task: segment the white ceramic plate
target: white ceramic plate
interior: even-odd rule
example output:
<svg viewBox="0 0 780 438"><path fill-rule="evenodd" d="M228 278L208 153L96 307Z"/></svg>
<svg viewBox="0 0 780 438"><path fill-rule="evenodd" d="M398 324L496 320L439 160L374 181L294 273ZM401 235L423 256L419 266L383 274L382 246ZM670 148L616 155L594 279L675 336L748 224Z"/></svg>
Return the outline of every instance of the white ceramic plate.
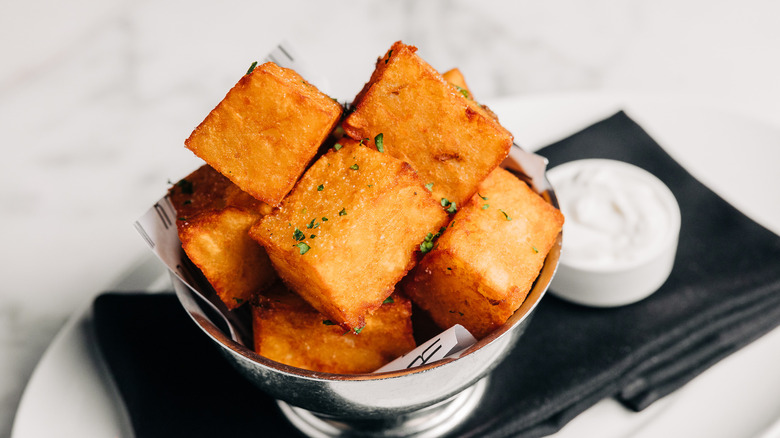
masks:
<svg viewBox="0 0 780 438"><path fill-rule="evenodd" d="M701 181L755 220L776 233L780 233L780 173L775 169L780 160L780 129L748 117L675 99L595 94L522 97L488 102L503 124L513 133L518 144L533 151L623 109L642 126L679 162ZM663 436L753 437L780 438L780 345L780 328L767 335L719 363L681 389L640 413L630 412L613 400L604 400L577 417L555 436L561 438L588 436L641 438ZM16 416L11 438L35 438L45 436L114 437L132 436L127 416L101 360L90 332L91 320L87 305L85 310L74 315L48 348L27 386ZM124 281L126 290L155 289L168 279L155 259L150 259L134 269Z"/></svg>

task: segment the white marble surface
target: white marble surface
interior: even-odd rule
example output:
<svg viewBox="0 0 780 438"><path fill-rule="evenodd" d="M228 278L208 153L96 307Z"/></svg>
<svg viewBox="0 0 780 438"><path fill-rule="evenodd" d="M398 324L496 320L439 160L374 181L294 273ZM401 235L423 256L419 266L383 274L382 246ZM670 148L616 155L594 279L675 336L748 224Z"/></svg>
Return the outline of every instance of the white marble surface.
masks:
<svg viewBox="0 0 780 438"><path fill-rule="evenodd" d="M183 141L249 65L283 39L290 40L328 82L314 82L341 100L350 99L369 77L375 59L397 39L419 46L420 54L438 69L461 68L478 98L485 101L505 96L590 91L660 93L684 96L780 125L780 25L780 3L769 0L722 1L579 1L573 0L468 2L463 0L328 2L223 1L217 2L93 0L12 0L3 3L0 15L0 127L3 157L0 161L0 204L2 208L0 270L0 436L8 436L22 391L41 355L68 316L109 287L148 251L130 224L167 189L167 184L194 169L200 163L183 146Z"/></svg>

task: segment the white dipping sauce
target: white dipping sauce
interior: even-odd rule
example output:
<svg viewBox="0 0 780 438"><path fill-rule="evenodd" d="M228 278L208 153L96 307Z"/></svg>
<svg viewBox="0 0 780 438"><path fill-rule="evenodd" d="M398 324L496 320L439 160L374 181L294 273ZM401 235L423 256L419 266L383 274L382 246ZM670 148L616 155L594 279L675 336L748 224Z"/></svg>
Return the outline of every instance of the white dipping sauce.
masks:
<svg viewBox="0 0 780 438"><path fill-rule="evenodd" d="M679 211L674 197L666 186L651 174L635 166L618 161L593 159L568 163L552 169L548 175L557 196L565 221L563 234L564 240L561 261L573 266L596 268L612 268L639 263L668 246L669 236L679 228Z"/></svg>

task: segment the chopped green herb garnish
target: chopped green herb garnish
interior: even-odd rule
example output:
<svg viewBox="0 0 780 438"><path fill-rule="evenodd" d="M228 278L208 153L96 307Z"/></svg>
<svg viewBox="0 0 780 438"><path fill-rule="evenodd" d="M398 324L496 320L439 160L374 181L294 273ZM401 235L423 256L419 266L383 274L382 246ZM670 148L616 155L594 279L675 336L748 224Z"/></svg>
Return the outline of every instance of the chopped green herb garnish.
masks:
<svg viewBox="0 0 780 438"><path fill-rule="evenodd" d="M192 203L192 200L190 199L186 200L183 203L183 205L188 205Z"/></svg>
<svg viewBox="0 0 780 438"><path fill-rule="evenodd" d="M500 209L499 210L504 216L507 221L511 221L512 219L506 212Z"/></svg>
<svg viewBox="0 0 780 438"><path fill-rule="evenodd" d="M234 301L238 304L239 304L239 305L243 303L245 301L241 298L235 297L233 297Z"/></svg>
<svg viewBox="0 0 780 438"><path fill-rule="evenodd" d="M432 186L433 188L434 183L430 182L432 183L425 184L425 186L424 186L428 191L432 191Z"/></svg>
<svg viewBox="0 0 780 438"><path fill-rule="evenodd" d="M338 216L343 216L347 215L347 213L344 207L338 214L340 215Z"/></svg>
<svg viewBox="0 0 780 438"><path fill-rule="evenodd" d="M320 224L316 223L316 218L313 218L310 222L306 227L309 229L315 229L320 226L318 225Z"/></svg>
<svg viewBox="0 0 780 438"><path fill-rule="evenodd" d="M303 242L299 242L296 246L300 249L299 250L300 255L304 255L310 248L310 246Z"/></svg>
<svg viewBox="0 0 780 438"><path fill-rule="evenodd" d="M390 296L384 300L382 304L390 304L394 303L392 296Z"/></svg>
<svg viewBox="0 0 780 438"><path fill-rule="evenodd" d="M469 92L465 89L456 85L455 84L455 88L466 98L469 99L471 98Z"/></svg>
<svg viewBox="0 0 780 438"><path fill-rule="evenodd" d="M478 192L479 193L477 193L480 198L486 201L490 198L483 196Z"/></svg>
<svg viewBox="0 0 780 438"><path fill-rule="evenodd" d="M324 320L321 322L325 325L338 325L330 320Z"/></svg>
<svg viewBox="0 0 780 438"><path fill-rule="evenodd" d="M323 186L322 184L318 186L317 189L319 191L323 191L324 189L324 184Z"/></svg>
<svg viewBox="0 0 780 438"><path fill-rule="evenodd" d="M354 170L358 170L359 168L358 164L352 164L354 165L350 166L350 169Z"/></svg>
<svg viewBox="0 0 780 438"><path fill-rule="evenodd" d="M328 218L326 217L322 217L321 219L323 222L328 221Z"/></svg>
<svg viewBox="0 0 780 438"><path fill-rule="evenodd" d="M427 233L427 234L424 240L420 245L420 251L423 255L430 251L434 248L434 240L441 236L446 229L446 227L441 227L439 231L435 235L432 233Z"/></svg>
<svg viewBox="0 0 780 438"><path fill-rule="evenodd" d="M392 54L392 50L391 48L388 52L387 58L385 60L385 64L387 64Z"/></svg>
<svg viewBox="0 0 780 438"><path fill-rule="evenodd" d="M182 193L185 194L192 194L193 192L193 186L192 182L186 179L182 179L175 184L180 188Z"/></svg>
<svg viewBox="0 0 780 438"><path fill-rule="evenodd" d="M534 252L535 253L539 253L539 250L534 246L532 246L532 248Z"/></svg>
<svg viewBox="0 0 780 438"><path fill-rule="evenodd" d="M482 207L483 210L487 209L488 207L489 209L489 204L484 204Z"/></svg>
<svg viewBox="0 0 780 438"><path fill-rule="evenodd" d="M258 63L257 61L254 61L250 66L245 75L249 75L256 67Z"/></svg>
<svg viewBox="0 0 780 438"><path fill-rule="evenodd" d="M383 143L383 133L379 133L374 139L375 144L379 152L384 153L385 151Z"/></svg>
<svg viewBox="0 0 780 438"><path fill-rule="evenodd" d="M309 236L311 237L309 238L313 239L317 236L313 234Z"/></svg>
<svg viewBox="0 0 780 438"><path fill-rule="evenodd" d="M293 237L296 241L300 241L305 239L305 235L301 230L296 227L294 233L293 232Z"/></svg>
<svg viewBox="0 0 780 438"><path fill-rule="evenodd" d="M445 198L441 198L441 205L447 209L445 210L449 213L453 213L457 212L456 203L451 202Z"/></svg>
<svg viewBox="0 0 780 438"><path fill-rule="evenodd" d="M354 335L355 334L360 334L361 332L365 327L366 326L361 326L363 327L353 328Z"/></svg>
<svg viewBox="0 0 780 438"><path fill-rule="evenodd" d="M336 143L333 147L333 149L337 151L341 149L343 147L340 143Z"/></svg>

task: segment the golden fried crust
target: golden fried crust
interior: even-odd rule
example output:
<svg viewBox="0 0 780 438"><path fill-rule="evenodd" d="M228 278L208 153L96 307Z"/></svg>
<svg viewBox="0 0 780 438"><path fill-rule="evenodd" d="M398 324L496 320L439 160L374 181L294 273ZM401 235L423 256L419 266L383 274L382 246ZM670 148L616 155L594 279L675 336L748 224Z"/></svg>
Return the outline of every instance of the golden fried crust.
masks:
<svg viewBox="0 0 780 438"><path fill-rule="evenodd" d="M273 290L259 297L252 309L255 352L267 358L292 366L314 371L345 374L370 373L396 358L415 348L411 319L411 301L395 293L380 307L366 316L366 324L357 334L334 324L298 296L278 284Z"/></svg>
<svg viewBox="0 0 780 438"><path fill-rule="evenodd" d="M169 192L169 198L177 212L177 230L183 249L189 258L201 271L228 308L233 309L250 300L256 293L272 284L277 278L264 249L247 235L249 228L266 213L270 212L270 207L243 192L235 185L208 165L204 165L172 186Z"/></svg>
<svg viewBox="0 0 780 438"><path fill-rule="evenodd" d="M271 207L244 192L228 179L208 165L204 165L176 183L169 189L168 194L172 204L176 210L179 218L189 218L208 210L220 210L226 207L231 206L247 210L255 210L265 214L270 213Z"/></svg>
<svg viewBox="0 0 780 438"><path fill-rule="evenodd" d="M258 213L232 207L227 207L221 210L212 210L196 216L191 220L179 221L179 235L183 249L191 261L199 268L228 309L234 309L247 302L255 295L274 282L277 278L266 252L259 244L249 237L249 228L262 216Z"/></svg>
<svg viewBox="0 0 780 438"><path fill-rule="evenodd" d="M460 93L456 87L446 82L442 75L415 54L416 48L397 42L378 62L370 80L354 100L355 110L345 120L342 125L346 134L355 139L368 138L373 146L377 134L383 134L383 146L387 153L411 164L417 171L425 184L433 183L432 190L435 199L445 198L460 205L472 196L477 186L507 155L513 140L512 136L480 105Z"/></svg>
<svg viewBox="0 0 780 438"><path fill-rule="evenodd" d="M479 187L478 192L454 217L451 223L435 244L434 250L430 251L404 281L402 289L418 305L429 313L434 321L444 329L460 323L480 339L504 323L522 303L528 293L561 229L564 219L561 213L505 169L497 168Z"/></svg>
<svg viewBox="0 0 780 438"><path fill-rule="evenodd" d="M242 77L217 106L193 132L185 142L187 147L243 190L256 198L275 207L291 189L323 142L341 118L342 106L307 82L293 70L286 69L269 62L256 67L251 73Z"/></svg>
<svg viewBox="0 0 780 438"><path fill-rule="evenodd" d="M362 327L366 313L378 307L392 292L394 286L415 263L416 252L427 233L437 230L447 219L447 215L421 183L416 174L409 165L390 156L353 142L339 149L330 151L311 166L278 210L259 221L250 231L250 235L265 247L276 270L288 286L331 320L348 328Z"/></svg>

